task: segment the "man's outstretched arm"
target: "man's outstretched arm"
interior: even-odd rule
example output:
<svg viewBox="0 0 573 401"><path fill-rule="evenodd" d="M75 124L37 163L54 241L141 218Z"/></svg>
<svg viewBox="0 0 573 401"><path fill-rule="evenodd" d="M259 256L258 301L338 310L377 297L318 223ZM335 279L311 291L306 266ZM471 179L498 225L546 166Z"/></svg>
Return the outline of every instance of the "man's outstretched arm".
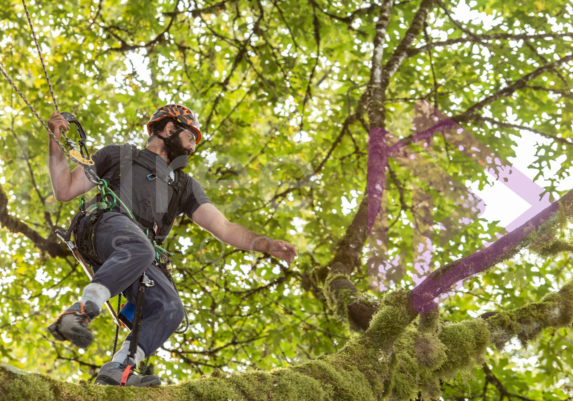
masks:
<svg viewBox="0 0 573 401"><path fill-rule="evenodd" d="M55 199L59 201L66 202L71 200L93 188L94 184L89 181L85 175L82 165L77 167L71 172L64 153L54 139L50 135L49 140L49 172ZM62 135L61 130L69 130L69 123L59 113L54 112L47 124L57 138L60 139Z"/></svg>
<svg viewBox="0 0 573 401"><path fill-rule="evenodd" d="M221 212L214 206L210 203L204 203L192 215L193 221L223 242L240 249L262 252L267 252L276 257L287 262L289 266L297 255L297 251L293 245L285 241L275 240L263 235L257 234L238 224L229 222Z"/></svg>

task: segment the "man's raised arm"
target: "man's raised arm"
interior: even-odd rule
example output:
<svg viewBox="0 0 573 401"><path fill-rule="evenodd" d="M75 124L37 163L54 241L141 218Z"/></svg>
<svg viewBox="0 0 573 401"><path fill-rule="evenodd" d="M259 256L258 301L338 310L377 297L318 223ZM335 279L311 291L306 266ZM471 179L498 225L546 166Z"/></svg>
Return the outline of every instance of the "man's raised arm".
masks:
<svg viewBox="0 0 573 401"><path fill-rule="evenodd" d="M287 262L289 266L295 257L297 257L297 251L293 245L285 241L275 240L263 235L257 234L238 224L229 222L221 212L214 206L210 203L203 204L193 213L192 218L195 223L209 232L221 241L239 249L262 252L267 252L276 257Z"/></svg>
<svg viewBox="0 0 573 401"><path fill-rule="evenodd" d="M50 135L49 140L49 172L55 199L59 201L66 202L71 200L93 188L94 184L89 181L84 172L83 166L76 167L73 172L70 169L64 153L54 139ZM68 131L70 127L68 122L58 113L54 112L48 122L49 127L57 138L60 139L62 135L61 129Z"/></svg>

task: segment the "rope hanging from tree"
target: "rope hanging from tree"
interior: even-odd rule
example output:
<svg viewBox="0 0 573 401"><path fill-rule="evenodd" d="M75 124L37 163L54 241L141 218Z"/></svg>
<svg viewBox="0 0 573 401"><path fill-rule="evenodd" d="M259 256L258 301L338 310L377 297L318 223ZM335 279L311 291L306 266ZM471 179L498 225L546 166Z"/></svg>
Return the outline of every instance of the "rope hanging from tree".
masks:
<svg viewBox="0 0 573 401"><path fill-rule="evenodd" d="M13 82L4 69L0 65L0 71L14 89L26 104L48 132L49 134L56 142L69 159L78 164L85 166L93 166L94 164L90 157L86 158L81 153L74 142L69 138L62 129L62 134L66 140L66 144L71 150L67 150L59 139L55 135L26 98ZM36 48L40 58L45 77L49 87L53 103L58 113L60 112L44 61L28 10L26 5L25 0L21 0L24 7L29 25L35 42Z"/></svg>
<svg viewBox="0 0 573 401"><path fill-rule="evenodd" d="M38 52L41 62L43 69L50 91L53 102L57 112L60 113L60 111L56 101L52 86L45 65L42 54L40 50L38 42L35 33L30 17L25 1L26 0L21 0L24 7L29 25L35 42L36 48Z"/></svg>

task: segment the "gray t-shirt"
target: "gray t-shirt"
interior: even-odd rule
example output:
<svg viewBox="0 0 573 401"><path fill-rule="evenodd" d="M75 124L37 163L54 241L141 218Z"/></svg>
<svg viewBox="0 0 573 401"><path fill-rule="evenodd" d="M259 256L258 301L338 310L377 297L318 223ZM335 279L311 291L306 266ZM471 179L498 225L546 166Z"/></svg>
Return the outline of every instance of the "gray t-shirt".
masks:
<svg viewBox="0 0 573 401"><path fill-rule="evenodd" d="M167 211L174 189L164 181L158 178L148 177L152 173L148 169L134 162L131 167L131 171L126 174L122 174L120 188L115 191L119 197L134 214L148 221L157 223L158 227L162 225L164 215ZM104 147L97 151L92 157L94 161L97 175L109 183L119 166L120 156L127 152L131 152L131 145L127 144L121 145L112 144ZM186 214L192 221L192 215L202 204L211 202L198 182L186 173L181 172L180 177L184 190L176 215ZM166 162L157 154L144 148L141 152L147 152L147 156L151 155L157 166L167 166ZM119 211L118 206L114 210Z"/></svg>

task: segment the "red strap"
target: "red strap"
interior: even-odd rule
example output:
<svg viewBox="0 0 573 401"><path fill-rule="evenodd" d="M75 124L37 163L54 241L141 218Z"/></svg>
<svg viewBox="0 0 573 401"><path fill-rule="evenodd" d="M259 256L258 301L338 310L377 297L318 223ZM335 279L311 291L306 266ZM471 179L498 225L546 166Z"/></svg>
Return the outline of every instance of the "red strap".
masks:
<svg viewBox="0 0 573 401"><path fill-rule="evenodd" d="M132 366L128 364L123 373L122 376L119 386L120 387L125 387L129 376L132 372Z"/></svg>

